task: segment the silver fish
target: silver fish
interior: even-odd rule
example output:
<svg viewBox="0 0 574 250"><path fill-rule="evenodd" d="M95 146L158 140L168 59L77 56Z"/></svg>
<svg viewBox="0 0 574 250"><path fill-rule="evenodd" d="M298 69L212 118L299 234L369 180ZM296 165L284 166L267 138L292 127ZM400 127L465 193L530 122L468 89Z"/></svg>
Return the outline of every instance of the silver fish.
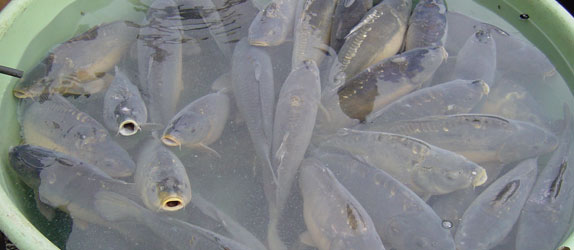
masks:
<svg viewBox="0 0 574 250"><path fill-rule="evenodd" d="M457 249L489 249L493 247L505 237L511 230L520 215L520 211L525 203L536 179L537 169L536 159L529 159L522 162L513 169L495 181L474 200L466 210L463 215L459 226L455 234L455 242Z"/></svg>
<svg viewBox="0 0 574 250"><path fill-rule="evenodd" d="M367 163L385 171L421 196L443 194L468 187L483 185L487 178L486 171L481 167L458 154L448 151L411 137L388 133L347 129L341 129L337 134L324 141L320 146L326 149L332 148L344 150L361 158Z"/></svg>
<svg viewBox="0 0 574 250"><path fill-rule="evenodd" d="M274 182L267 185L270 190L265 192L269 201L270 219L268 233L268 240L272 246L281 245L275 231L278 222L290 192L294 179L311 139L313 129L320 100L320 87L319 70L315 62L311 60L306 60L295 67L285 81L281 89L275 112L271 156L273 172L264 177L266 182Z"/></svg>
<svg viewBox="0 0 574 250"><path fill-rule="evenodd" d="M153 211L176 211L182 209L190 202L192 194L190 182L185 168L176 155L166 148L158 141L153 139L145 142L139 154L137 161L137 167L134 178L137 189L145 206Z"/></svg>
<svg viewBox="0 0 574 250"><path fill-rule="evenodd" d="M63 97L58 95L53 95L42 102L33 102L27 106L23 104L20 120L22 137L26 143L45 147L57 151L69 154L94 165L113 177L126 177L132 175L135 169L135 164L125 150L113 140L106 128L93 118L77 109Z"/></svg>
<svg viewBox="0 0 574 250"><path fill-rule="evenodd" d="M303 215L310 237L314 244L319 250L340 249L377 249L384 250L385 248L375 228L375 224L367 212L363 207L343 185L339 183L331 171L327 168L318 159L305 159L302 163L300 172L299 185L303 199Z"/></svg>
<svg viewBox="0 0 574 250"><path fill-rule="evenodd" d="M183 88L182 73L182 43L183 39L181 17L179 12L177 3L172 0L156 0L151 5L139 33L137 42L139 75L143 93L147 100L148 106L147 106L151 122L161 124L167 123L177 111L177 106L180 95Z"/></svg>
<svg viewBox="0 0 574 250"><path fill-rule="evenodd" d="M177 113L170 121L164 131L161 140L166 146L178 146L199 147L207 149L217 154L214 150L207 146L218 140L222 133L225 127L229 113L230 105L229 96L221 91L203 96L190 103Z"/></svg>
<svg viewBox="0 0 574 250"><path fill-rule="evenodd" d="M299 0L273 0L264 9L259 12L253 20L249 28L248 40L251 45L258 46L277 46L282 44L289 36L293 34L293 29L295 17L295 11Z"/></svg>
<svg viewBox="0 0 574 250"><path fill-rule="evenodd" d="M339 70L345 73L345 78L350 79L370 66L396 54L401 48L407 27L407 23L411 10L412 3L411 0L386 0L370 9L363 19L351 30L338 54L338 60L341 64Z"/></svg>
<svg viewBox="0 0 574 250"><path fill-rule="evenodd" d="M94 203L96 209L103 217L112 222L133 220L143 224L152 231L155 235L168 242L176 249L186 250L191 249L217 249L244 250L251 249L235 241L226 237L183 221L150 211L131 200L119 194L111 192L104 192L96 193Z"/></svg>
<svg viewBox="0 0 574 250"><path fill-rule="evenodd" d="M455 80L453 81L418 90L404 96L381 109L373 112L366 117L367 122L373 123L379 125L395 121L404 120L410 120L422 117L436 115L445 115L463 113L468 113L483 100L483 97L487 96L489 92L489 87L487 83L481 80Z"/></svg>
<svg viewBox="0 0 574 250"><path fill-rule="evenodd" d="M147 109L138 89L125 74L116 67L116 71L114 80L108 89L105 95L104 100L103 116L105 125L111 130L123 136L130 136L135 134L141 129L141 125L147 122Z"/></svg>
<svg viewBox="0 0 574 250"><path fill-rule="evenodd" d="M447 29L447 24L446 7L443 0L420 0L415 7L409 19L409 24L405 39L405 50L407 51L416 48L434 46L443 46L446 39Z"/></svg>
<svg viewBox="0 0 574 250"><path fill-rule="evenodd" d="M361 161L350 154L338 151L331 152L317 152L313 156L322 161L333 173L339 182L344 185L347 189L363 206L373 221L378 233L386 247L390 249L434 249L439 250L454 249L454 241L450 235L449 230L444 228L441 220L426 203L407 187L382 170L374 167Z"/></svg>
<svg viewBox="0 0 574 250"><path fill-rule="evenodd" d="M259 48L251 46L245 40L241 40L236 46L232 60L232 84L234 96L239 110L246 123L257 154L268 166L266 167L271 167L270 155L272 140L273 119L275 110L275 95L273 74L273 70L271 60L267 52Z"/></svg>
<svg viewBox="0 0 574 250"><path fill-rule="evenodd" d="M458 153L475 162L480 163L495 162L504 164L535 156L553 151L558 146L558 139L550 132L531 123L507 119L498 116L478 114L460 114L456 115L428 117L410 121L403 121L378 127L386 132L395 133L411 136L448 150Z"/></svg>

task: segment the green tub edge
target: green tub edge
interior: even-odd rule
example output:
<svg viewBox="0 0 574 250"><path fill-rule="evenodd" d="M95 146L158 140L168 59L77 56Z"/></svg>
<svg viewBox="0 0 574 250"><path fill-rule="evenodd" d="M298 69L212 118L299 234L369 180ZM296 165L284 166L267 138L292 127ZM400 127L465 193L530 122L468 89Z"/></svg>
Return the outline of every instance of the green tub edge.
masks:
<svg viewBox="0 0 574 250"><path fill-rule="evenodd" d="M571 90L574 89L574 18L554 0L474 0L480 4L486 7L506 20L521 32L533 43L543 51L554 64L569 86ZM5 188L0 188L0 228L11 241L22 250L31 249L58 249L33 226L19 210ZM66 6L74 0L43 1L27 0L13 0L0 14L0 40L2 40L16 19L21 16L25 16L27 11L32 8L41 9L43 15L33 17L45 19L43 23L47 24ZM7 66L14 67L20 62L20 58L24 52L22 47L22 51L13 51L20 57L4 58L0 58L0 64ZM29 25L28 31L32 36L40 31L45 27ZM564 245L572 248L574 244L574 236L570 236ZM7 85L3 84L0 88L0 96L4 96ZM530 17L524 20L519 14L526 14ZM9 82L1 75L0 82ZM0 167L5 167L0 161Z"/></svg>

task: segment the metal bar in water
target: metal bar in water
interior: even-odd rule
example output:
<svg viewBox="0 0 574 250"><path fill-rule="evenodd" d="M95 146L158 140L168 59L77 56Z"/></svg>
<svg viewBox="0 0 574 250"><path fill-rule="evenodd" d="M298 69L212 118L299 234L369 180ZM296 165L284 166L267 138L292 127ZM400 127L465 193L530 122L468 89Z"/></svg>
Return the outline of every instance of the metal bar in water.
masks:
<svg viewBox="0 0 574 250"><path fill-rule="evenodd" d="M0 74L3 74L11 76L18 78L22 78L23 74L23 71L16 69L11 68L3 66L0 65Z"/></svg>

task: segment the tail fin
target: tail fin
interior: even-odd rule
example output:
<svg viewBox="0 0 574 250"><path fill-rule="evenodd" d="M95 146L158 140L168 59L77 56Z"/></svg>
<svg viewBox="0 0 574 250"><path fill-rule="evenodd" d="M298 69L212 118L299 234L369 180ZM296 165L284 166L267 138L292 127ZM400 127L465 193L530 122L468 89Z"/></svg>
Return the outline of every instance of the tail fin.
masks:
<svg viewBox="0 0 574 250"><path fill-rule="evenodd" d="M96 192L94 204L96 211L98 211L103 218L110 221L116 221L131 218L137 218L141 213L142 207L137 204L131 200L123 196L116 193L105 191L101 191L97 193Z"/></svg>

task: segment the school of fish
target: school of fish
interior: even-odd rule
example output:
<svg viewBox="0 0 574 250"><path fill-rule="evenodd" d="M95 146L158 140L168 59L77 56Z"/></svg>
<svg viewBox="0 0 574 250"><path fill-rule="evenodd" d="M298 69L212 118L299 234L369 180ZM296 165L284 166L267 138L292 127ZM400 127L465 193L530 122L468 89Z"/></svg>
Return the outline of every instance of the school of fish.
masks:
<svg viewBox="0 0 574 250"><path fill-rule="evenodd" d="M510 249L554 249L574 231L574 169L567 164L574 155L571 105L563 100L557 116L544 112L534 90L556 74L553 65L531 44L495 26L449 10L444 0L254 0L250 1L184 0L148 0L141 22L115 21L98 25L54 47L14 88L22 141L9 150L10 166L23 183L33 191L37 209L49 222L66 213L73 222L65 249L253 249L258 250L317 249L321 250Z"/></svg>

